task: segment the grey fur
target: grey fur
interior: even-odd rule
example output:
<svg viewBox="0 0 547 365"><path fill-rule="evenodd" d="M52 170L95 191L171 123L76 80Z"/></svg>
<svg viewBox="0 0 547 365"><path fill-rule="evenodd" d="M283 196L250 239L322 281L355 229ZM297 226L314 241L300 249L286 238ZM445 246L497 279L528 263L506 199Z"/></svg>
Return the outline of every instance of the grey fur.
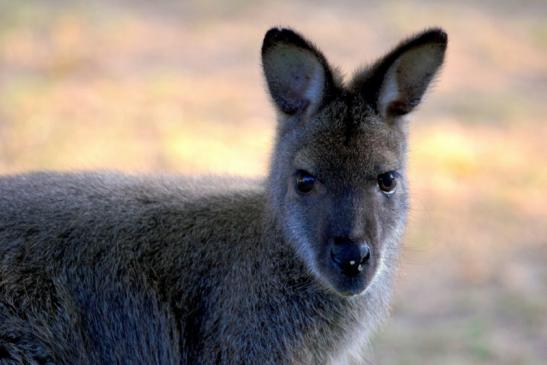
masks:
<svg viewBox="0 0 547 365"><path fill-rule="evenodd" d="M404 42L375 65L358 73L347 87L317 49L292 30L274 28L266 34L262 52L266 79L279 114L278 133L269 175L265 182L209 177L197 178L128 176L115 173L34 173L0 178L0 364L338 364L363 363L368 335L387 314L392 280L407 210L407 195L405 171L406 127L400 116L414 108L442 62L446 43L446 33L434 28ZM330 267L331 238L340 236L369 243L373 251L362 275L350 280ZM314 174L318 179L312 192L306 195L295 192L294 175L300 168ZM400 173L396 192L388 196L379 190L376 176L392 169Z"/></svg>

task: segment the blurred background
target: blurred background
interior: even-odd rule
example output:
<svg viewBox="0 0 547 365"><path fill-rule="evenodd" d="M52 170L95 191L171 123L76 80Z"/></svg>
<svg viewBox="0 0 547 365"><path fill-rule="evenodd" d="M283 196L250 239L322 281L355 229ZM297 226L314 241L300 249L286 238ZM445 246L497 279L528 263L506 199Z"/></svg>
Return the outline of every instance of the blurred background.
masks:
<svg viewBox="0 0 547 365"><path fill-rule="evenodd" d="M434 25L445 27L450 38L446 65L436 85L411 119L410 168L412 207L392 316L373 341L374 360L379 364L546 364L547 354L547 1L376 1L219 1L153 1L0 0L0 174L10 174L33 170L115 169L130 172L218 173L257 176L266 172L275 122L260 70L259 50L264 32L273 25L293 26L314 41L348 76L360 65L370 62L408 35Z"/></svg>

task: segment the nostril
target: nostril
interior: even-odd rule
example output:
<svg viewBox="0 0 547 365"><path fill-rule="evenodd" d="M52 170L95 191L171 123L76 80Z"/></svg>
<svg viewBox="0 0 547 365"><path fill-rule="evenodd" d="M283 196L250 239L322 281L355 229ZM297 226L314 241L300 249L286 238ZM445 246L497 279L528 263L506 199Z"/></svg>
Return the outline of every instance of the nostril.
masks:
<svg viewBox="0 0 547 365"><path fill-rule="evenodd" d="M367 262L370 258L370 247L368 244L364 243L365 244L361 244L359 248L360 252L360 256L361 258L360 263L363 264Z"/></svg>

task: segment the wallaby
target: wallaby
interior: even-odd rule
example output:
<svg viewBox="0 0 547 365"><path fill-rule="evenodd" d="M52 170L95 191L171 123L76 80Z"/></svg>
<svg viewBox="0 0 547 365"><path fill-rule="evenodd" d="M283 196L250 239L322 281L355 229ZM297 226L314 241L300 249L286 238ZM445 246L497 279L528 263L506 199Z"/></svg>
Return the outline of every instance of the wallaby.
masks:
<svg viewBox="0 0 547 365"><path fill-rule="evenodd" d="M262 48L262 63L266 82L278 114L277 135L268 177L262 182L230 178L139 177L110 173L32 173L0 178L0 364L360 364L365 362L368 337L388 312L391 288L407 211L406 161L407 125L402 117L416 107L443 62L448 36L440 29L431 29L405 40L377 62L357 72L347 84L316 47L293 30L273 28L266 33Z"/></svg>

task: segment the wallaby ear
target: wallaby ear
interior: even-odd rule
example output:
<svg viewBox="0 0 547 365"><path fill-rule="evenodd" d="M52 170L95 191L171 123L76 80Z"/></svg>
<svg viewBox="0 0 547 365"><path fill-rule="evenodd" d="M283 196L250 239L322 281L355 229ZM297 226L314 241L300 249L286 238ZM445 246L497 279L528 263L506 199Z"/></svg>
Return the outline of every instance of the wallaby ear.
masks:
<svg viewBox="0 0 547 365"><path fill-rule="evenodd" d="M420 102L429 84L436 74L443 62L447 43L447 34L440 28L425 31L402 42L395 48L371 67L357 74L352 84L352 89L364 95L366 101L370 101L376 111L385 117L403 115L412 111Z"/></svg>
<svg viewBox="0 0 547 365"><path fill-rule="evenodd" d="M272 28L266 33L262 47L262 59L263 69L270 93L276 105L280 111L288 115L294 115L300 113L313 113L321 106L334 83L332 73L324 56L313 45L291 29Z"/></svg>

